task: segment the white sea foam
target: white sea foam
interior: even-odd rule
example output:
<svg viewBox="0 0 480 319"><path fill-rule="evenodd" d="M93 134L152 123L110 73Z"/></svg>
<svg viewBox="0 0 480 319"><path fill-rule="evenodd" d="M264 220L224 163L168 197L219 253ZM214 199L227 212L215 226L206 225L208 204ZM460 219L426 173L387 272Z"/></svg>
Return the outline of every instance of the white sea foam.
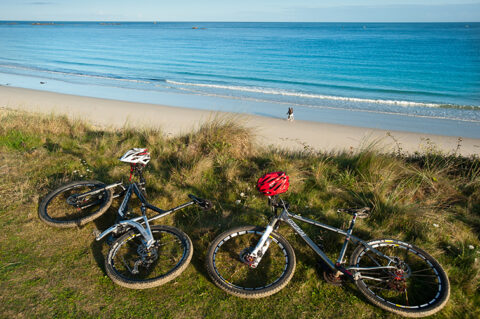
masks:
<svg viewBox="0 0 480 319"><path fill-rule="evenodd" d="M277 89L263 88L240 86L219 85L215 84L191 83L166 80L167 83L180 86L187 86L211 88L254 93L260 93L265 94L285 96L315 99L344 101L348 102L371 103L378 104L397 105L407 107L425 107L440 108L442 104L406 101L375 99L370 99L350 97L335 96L296 92Z"/></svg>
<svg viewBox="0 0 480 319"><path fill-rule="evenodd" d="M438 119L447 120L456 120L461 122L476 123L480 123L480 120L470 119L455 117L440 116L416 114L402 113L389 111L375 110L362 109L354 108L349 108L319 105L311 105L307 104L276 101L275 103L279 104L283 104L291 106L300 106L310 108L316 108L338 110L348 110L356 112L374 113L379 114L393 115L397 115L401 114L402 116L418 118ZM271 103L272 101L265 99L254 98L248 97L236 97L219 94L211 93L206 93L195 89L187 88L178 88L179 90L184 91L198 95L203 95L222 98L233 99L245 100L262 103Z"/></svg>

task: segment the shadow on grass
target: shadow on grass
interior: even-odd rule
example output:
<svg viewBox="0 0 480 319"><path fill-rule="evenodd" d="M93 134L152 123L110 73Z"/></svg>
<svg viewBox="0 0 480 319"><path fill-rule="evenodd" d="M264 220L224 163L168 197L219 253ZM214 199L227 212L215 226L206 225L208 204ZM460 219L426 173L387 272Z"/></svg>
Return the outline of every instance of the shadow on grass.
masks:
<svg viewBox="0 0 480 319"><path fill-rule="evenodd" d="M92 234L92 242L90 246L91 251L95 261L99 267L106 275L105 264L105 258L104 251L106 246L110 247L107 242L113 238L108 238L108 235L100 241L95 240L97 239ZM105 213L98 218L93 221L95 228L101 232L105 230L114 224L117 218L117 213L118 207L113 205Z"/></svg>

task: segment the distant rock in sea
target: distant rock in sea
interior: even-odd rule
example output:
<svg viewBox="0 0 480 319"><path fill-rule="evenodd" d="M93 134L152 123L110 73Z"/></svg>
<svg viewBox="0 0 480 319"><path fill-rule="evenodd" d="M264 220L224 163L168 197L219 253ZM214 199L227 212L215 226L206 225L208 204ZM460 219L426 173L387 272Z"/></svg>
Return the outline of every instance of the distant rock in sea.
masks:
<svg viewBox="0 0 480 319"><path fill-rule="evenodd" d="M55 25L55 23L51 22L33 22L35 23L31 23L31 25Z"/></svg>

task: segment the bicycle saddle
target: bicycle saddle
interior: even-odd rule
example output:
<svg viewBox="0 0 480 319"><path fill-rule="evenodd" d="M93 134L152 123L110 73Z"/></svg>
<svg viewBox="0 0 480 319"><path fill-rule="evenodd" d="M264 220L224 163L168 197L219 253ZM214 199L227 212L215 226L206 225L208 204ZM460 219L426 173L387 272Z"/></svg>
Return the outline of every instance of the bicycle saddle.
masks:
<svg viewBox="0 0 480 319"><path fill-rule="evenodd" d="M340 213L347 213L351 215L356 215L357 217L362 219L370 216L370 209L369 207L365 207L363 208L354 208L338 209L337 212Z"/></svg>

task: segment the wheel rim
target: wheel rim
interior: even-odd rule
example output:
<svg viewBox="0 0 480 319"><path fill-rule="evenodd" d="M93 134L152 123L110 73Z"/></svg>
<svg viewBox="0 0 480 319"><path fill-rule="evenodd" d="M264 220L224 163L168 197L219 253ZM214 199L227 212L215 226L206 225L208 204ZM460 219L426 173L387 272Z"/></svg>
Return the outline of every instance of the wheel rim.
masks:
<svg viewBox="0 0 480 319"><path fill-rule="evenodd" d="M224 283L233 288L244 290L258 290L265 289L275 284L285 275L290 261L285 248L275 237L271 236L271 242L269 247L265 254L256 268L250 267L245 259L245 255L255 247L263 232L253 231L241 231L232 234L225 238L217 245L213 255L213 260L214 270Z"/></svg>
<svg viewBox="0 0 480 319"><path fill-rule="evenodd" d="M63 222L83 219L84 218L96 213L105 203L108 199L108 193L105 191L77 200L75 199L75 195L82 194L99 188L99 185L91 184L84 184L82 185L77 185L71 188L65 190L55 195L48 203L46 210L47 216L51 219L55 221Z"/></svg>
<svg viewBox="0 0 480 319"><path fill-rule="evenodd" d="M366 270L359 271L362 277L359 282L372 295L393 307L416 310L429 307L438 302L446 286L444 280L434 264L424 254L408 244L383 242L370 245L385 255L397 260L400 264L396 269L382 270ZM355 263L357 267L388 266L388 261L384 258L380 257L368 250L363 250L357 258Z"/></svg>
<svg viewBox="0 0 480 319"><path fill-rule="evenodd" d="M154 280L166 276L175 270L181 264L187 253L188 249L185 243L175 234L168 231L151 229L155 242L151 248L147 250L144 244L143 237L138 233L132 234L115 247L112 251L112 267L117 274L127 280L138 281L145 281Z"/></svg>

